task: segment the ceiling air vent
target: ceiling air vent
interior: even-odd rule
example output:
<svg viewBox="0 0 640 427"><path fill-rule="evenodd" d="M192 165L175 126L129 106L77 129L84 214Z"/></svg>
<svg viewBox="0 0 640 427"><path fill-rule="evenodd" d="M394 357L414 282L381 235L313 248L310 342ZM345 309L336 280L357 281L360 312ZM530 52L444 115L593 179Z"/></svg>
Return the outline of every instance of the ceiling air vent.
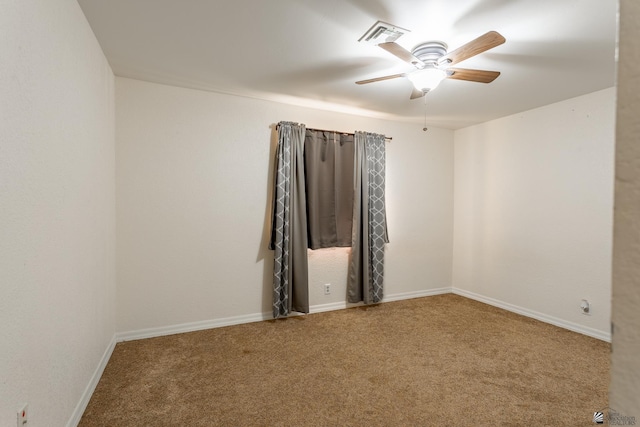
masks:
<svg viewBox="0 0 640 427"><path fill-rule="evenodd" d="M378 21L357 41L375 45L387 42L394 42L402 35L410 31L382 21Z"/></svg>

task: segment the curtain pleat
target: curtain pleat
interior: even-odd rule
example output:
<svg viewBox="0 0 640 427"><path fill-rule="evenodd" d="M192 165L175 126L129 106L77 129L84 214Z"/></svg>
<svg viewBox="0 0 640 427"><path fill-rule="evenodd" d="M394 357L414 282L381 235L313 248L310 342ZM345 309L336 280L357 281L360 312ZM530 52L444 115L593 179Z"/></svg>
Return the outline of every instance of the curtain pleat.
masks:
<svg viewBox="0 0 640 427"><path fill-rule="evenodd" d="M347 297L349 302L353 303L363 301L366 305L380 302L384 295L383 290L384 268L384 244L388 242L388 236L386 220L385 191L385 139L383 135L360 132L356 132L354 144L354 192L352 242L347 289Z"/></svg>
<svg viewBox="0 0 640 427"><path fill-rule="evenodd" d="M307 225L304 162L304 147L305 125L288 122L280 122L278 128L278 141L274 185L274 201L270 248L274 250L273 313L274 318L285 317L292 311L309 313L308 290L307 240Z"/></svg>
<svg viewBox="0 0 640 427"><path fill-rule="evenodd" d="M352 240L352 223L354 192L353 193L354 170L354 135L350 135L342 134L336 147L335 156L335 186L336 190L335 201L336 204L335 209L337 218L336 225L336 247L347 247L351 246Z"/></svg>

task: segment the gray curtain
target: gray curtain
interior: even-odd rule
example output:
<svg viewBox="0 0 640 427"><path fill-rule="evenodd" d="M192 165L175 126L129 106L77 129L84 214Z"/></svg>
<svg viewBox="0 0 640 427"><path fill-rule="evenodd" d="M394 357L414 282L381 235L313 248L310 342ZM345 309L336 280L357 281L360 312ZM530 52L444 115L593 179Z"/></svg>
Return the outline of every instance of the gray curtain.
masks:
<svg viewBox="0 0 640 427"><path fill-rule="evenodd" d="M354 159L354 136L335 132L311 130L306 130L304 151L308 225L308 238L309 248L314 249L334 247L351 247L352 231Z"/></svg>
<svg viewBox="0 0 640 427"><path fill-rule="evenodd" d="M307 224L304 167L304 151L305 125L282 121L278 125L278 142L275 167L273 216L270 245L274 252L273 314L274 318L285 317L292 311L309 313L308 290L307 240Z"/></svg>
<svg viewBox="0 0 640 427"><path fill-rule="evenodd" d="M354 143L354 192L352 242L347 290L347 297L349 302L353 303L362 301L366 304L379 303L383 297L384 259L384 244L389 242L387 232L385 198L385 139L384 135L360 132L356 132Z"/></svg>

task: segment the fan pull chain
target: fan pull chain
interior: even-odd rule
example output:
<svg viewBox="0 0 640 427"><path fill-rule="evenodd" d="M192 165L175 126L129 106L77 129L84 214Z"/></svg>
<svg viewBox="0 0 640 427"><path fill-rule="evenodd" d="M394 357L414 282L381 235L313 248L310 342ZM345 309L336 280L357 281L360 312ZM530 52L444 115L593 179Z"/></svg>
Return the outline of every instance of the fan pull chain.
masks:
<svg viewBox="0 0 640 427"><path fill-rule="evenodd" d="M426 93L424 97L423 95L425 108L424 121L424 125L423 130L424 132L428 131L427 124L427 100Z"/></svg>

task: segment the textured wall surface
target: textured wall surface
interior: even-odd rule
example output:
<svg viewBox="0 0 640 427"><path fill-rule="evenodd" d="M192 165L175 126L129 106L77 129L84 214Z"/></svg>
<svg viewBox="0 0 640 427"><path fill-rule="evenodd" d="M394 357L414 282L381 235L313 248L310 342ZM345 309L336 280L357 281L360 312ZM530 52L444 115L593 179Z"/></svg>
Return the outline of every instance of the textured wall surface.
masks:
<svg viewBox="0 0 640 427"><path fill-rule="evenodd" d="M303 122L309 127L347 131L362 130L383 133L394 138L387 146L387 206L391 241L386 250L386 295L394 295L448 287L451 280L453 131L432 129L425 133L420 125L396 123L245 98L116 78L118 330L123 332L194 322L271 312L273 255L267 249L270 218L275 132L269 127L281 120ZM312 306L346 301L347 249L322 249L309 253L310 302ZM323 283L332 284L331 295L323 295Z"/></svg>
<svg viewBox="0 0 640 427"><path fill-rule="evenodd" d="M611 243L612 239L615 89L612 88L457 131L455 135L454 258L453 283L454 287L585 328L596 336L609 335L611 282ZM591 316L585 316L579 309L582 297L592 302Z"/></svg>
<svg viewBox="0 0 640 427"><path fill-rule="evenodd" d="M29 404L29 427L63 426L67 423L114 336L115 327L115 216L114 77L76 0L9 0L1 2L0 25L0 153L0 426L16 426L16 413L25 402Z"/></svg>
<svg viewBox="0 0 640 427"><path fill-rule="evenodd" d="M635 0L622 0L620 6L620 18L616 147L615 218L613 276L613 321L614 325L612 363L612 380L610 390L610 406L621 414L627 416L635 416L636 423L640 424L640 309L640 197L640 70L637 66L640 62L640 3Z"/></svg>

